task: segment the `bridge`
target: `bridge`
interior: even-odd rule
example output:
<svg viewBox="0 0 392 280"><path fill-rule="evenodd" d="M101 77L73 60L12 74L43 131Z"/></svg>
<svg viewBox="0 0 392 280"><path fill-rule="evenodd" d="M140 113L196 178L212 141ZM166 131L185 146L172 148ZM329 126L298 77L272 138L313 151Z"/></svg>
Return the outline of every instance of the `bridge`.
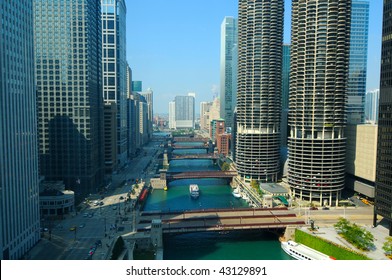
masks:
<svg viewBox="0 0 392 280"><path fill-rule="evenodd" d="M174 149L207 149L209 148L208 144L207 146L201 145L193 146L179 145L173 144L170 146Z"/></svg>
<svg viewBox="0 0 392 280"><path fill-rule="evenodd" d="M166 180L187 179L211 178L229 178L231 179L239 174L235 171L196 171L194 172L180 172L178 173L174 172L166 173Z"/></svg>
<svg viewBox="0 0 392 280"><path fill-rule="evenodd" d="M269 229L273 230L278 229L283 229L290 225L305 225L304 219L296 216L293 211L286 208L242 208L240 209L218 209L198 210L165 212L161 211L141 212L139 217L139 221L137 225L137 232L143 232L150 231L152 220L159 219L162 221L162 227L163 233L180 233L206 231L221 231L242 230Z"/></svg>
<svg viewBox="0 0 392 280"><path fill-rule="evenodd" d="M212 160L218 159L218 156L215 154L195 154L193 155L172 155L171 160L191 159L214 159Z"/></svg>
<svg viewBox="0 0 392 280"><path fill-rule="evenodd" d="M172 143L177 142L202 142L206 143L209 142L210 139L206 138L202 138L186 137L173 137Z"/></svg>

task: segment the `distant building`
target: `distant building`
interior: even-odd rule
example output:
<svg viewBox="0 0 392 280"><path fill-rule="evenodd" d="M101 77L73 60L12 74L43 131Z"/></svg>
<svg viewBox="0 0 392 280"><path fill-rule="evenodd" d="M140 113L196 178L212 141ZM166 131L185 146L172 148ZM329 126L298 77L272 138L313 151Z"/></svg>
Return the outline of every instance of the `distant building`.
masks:
<svg viewBox="0 0 392 280"><path fill-rule="evenodd" d="M176 129L194 129L195 127L195 100L194 96L188 96L176 96L175 99L175 115Z"/></svg>
<svg viewBox="0 0 392 280"><path fill-rule="evenodd" d="M346 187L350 188L359 193L365 195L370 198L374 198L375 194L376 167L377 155L377 141L378 129L377 125L361 124L363 125L348 125L345 130L347 139L346 166L347 177L346 178Z"/></svg>
<svg viewBox="0 0 392 280"><path fill-rule="evenodd" d="M347 124L361 124L365 122L365 100L366 86L367 64L368 40L369 18L369 2L366 0L352 0L351 9L351 20L350 43L350 51L349 66L347 90L347 94L348 98L347 103Z"/></svg>
<svg viewBox="0 0 392 280"><path fill-rule="evenodd" d="M175 111L175 103L176 102L172 101L170 102L169 103L169 128L172 129L176 129L176 125L175 116L176 118Z"/></svg>
<svg viewBox="0 0 392 280"><path fill-rule="evenodd" d="M227 133L222 133L224 134L217 134L216 137L216 146L219 154L226 156L228 156L230 153L230 146L231 134Z"/></svg>
<svg viewBox="0 0 392 280"><path fill-rule="evenodd" d="M132 92L142 92L142 81L132 81Z"/></svg>
<svg viewBox="0 0 392 280"><path fill-rule="evenodd" d="M210 124L210 137L212 141L216 142L216 139L217 135L225 133L226 130L225 125L225 120L223 119L215 119L217 120L212 120Z"/></svg>
<svg viewBox="0 0 392 280"><path fill-rule="evenodd" d="M210 109L213 104L213 102L201 102L200 105L200 129L203 130L209 131L210 113Z"/></svg>
<svg viewBox="0 0 392 280"><path fill-rule="evenodd" d="M38 158L36 92L34 73L34 59L33 0L20 0L16 1L1 1L0 10L0 116L0 260L16 260L21 258L40 240L40 232ZM44 115L44 110L39 112Z"/></svg>
<svg viewBox="0 0 392 280"><path fill-rule="evenodd" d="M377 90L370 91L366 93L365 102L365 118L367 123L376 124L378 123L379 105L380 92L379 89L375 89Z"/></svg>
<svg viewBox="0 0 392 280"><path fill-rule="evenodd" d="M152 89L148 88L146 91L142 92L140 92L140 96L141 94L146 100L148 108L148 127L147 131L148 139L150 140L152 139L153 127L153 93Z"/></svg>
<svg viewBox="0 0 392 280"><path fill-rule="evenodd" d="M221 90L220 98L221 102L220 113L220 117L226 120L226 126L232 127L233 112L236 100L236 91L233 91L233 78L235 79L236 75L233 75L233 61L234 57L233 52L233 48L236 46L238 38L237 21L234 17L225 17L221 25L221 39L220 62L221 63L220 70L220 92Z"/></svg>

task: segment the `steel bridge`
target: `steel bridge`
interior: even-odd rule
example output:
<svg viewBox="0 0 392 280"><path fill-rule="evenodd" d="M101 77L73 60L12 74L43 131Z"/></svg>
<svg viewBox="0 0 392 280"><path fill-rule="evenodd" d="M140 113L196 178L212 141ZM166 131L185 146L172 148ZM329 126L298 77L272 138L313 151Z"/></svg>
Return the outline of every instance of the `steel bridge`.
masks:
<svg viewBox="0 0 392 280"><path fill-rule="evenodd" d="M292 211L285 208L243 208L241 209L213 209L203 210L181 211L163 211L141 212L139 217L139 221L137 227L137 231L144 232L151 230L151 221L154 219L160 219L162 222L163 233L180 233L204 231L220 231L243 230L268 229L274 230L279 229L283 229L290 225L305 225L304 219L296 216Z"/></svg>
<svg viewBox="0 0 392 280"><path fill-rule="evenodd" d="M194 172L184 172L174 173L176 172L166 174L166 180L187 179L210 178L230 178L230 179L238 175L236 171L196 171Z"/></svg>

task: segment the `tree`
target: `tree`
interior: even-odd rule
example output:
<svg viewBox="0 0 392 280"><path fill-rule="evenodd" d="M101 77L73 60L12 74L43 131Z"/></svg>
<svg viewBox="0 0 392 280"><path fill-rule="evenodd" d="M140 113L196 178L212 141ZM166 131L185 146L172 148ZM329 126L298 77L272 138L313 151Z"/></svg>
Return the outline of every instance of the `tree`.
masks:
<svg viewBox="0 0 392 280"><path fill-rule="evenodd" d="M225 161L222 165L221 170L224 171L228 171L230 168L230 164L226 162Z"/></svg>
<svg viewBox="0 0 392 280"><path fill-rule="evenodd" d="M362 228L355 224L351 224L347 219L341 218L340 218L338 222L334 225L335 228L342 237L359 249L364 250L369 250L370 247L374 246L373 241L374 241L374 237L370 232L365 229Z"/></svg>
<svg viewBox="0 0 392 280"><path fill-rule="evenodd" d="M386 236L386 241L383 245L382 249L384 250L386 255L392 255L392 237L388 236L387 238Z"/></svg>
<svg viewBox="0 0 392 280"><path fill-rule="evenodd" d="M252 188L256 189L257 190L259 186L258 181L256 180L252 180L251 183Z"/></svg>

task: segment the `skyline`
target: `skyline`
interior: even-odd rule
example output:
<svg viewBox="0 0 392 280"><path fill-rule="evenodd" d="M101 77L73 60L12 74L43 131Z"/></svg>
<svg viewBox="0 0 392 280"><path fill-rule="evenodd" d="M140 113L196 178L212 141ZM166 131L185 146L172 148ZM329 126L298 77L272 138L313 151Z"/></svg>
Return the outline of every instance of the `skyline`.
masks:
<svg viewBox="0 0 392 280"><path fill-rule="evenodd" d="M190 1L185 6L181 0L171 0L169 5L165 2L150 0L126 0L127 10L127 60L132 70L133 80L139 80L143 82L143 91L150 87L154 92L154 113L167 113L170 101L177 95L185 95L189 92L196 92L196 104L205 101L212 101L214 96L219 96L220 74L220 27L225 16L232 16L238 19L238 0ZM367 82L366 87L367 91L379 88L381 47L382 11L382 0L371 0L369 4L369 34ZM285 2L284 43L290 43L291 0ZM199 106L196 106L196 113L199 113Z"/></svg>

